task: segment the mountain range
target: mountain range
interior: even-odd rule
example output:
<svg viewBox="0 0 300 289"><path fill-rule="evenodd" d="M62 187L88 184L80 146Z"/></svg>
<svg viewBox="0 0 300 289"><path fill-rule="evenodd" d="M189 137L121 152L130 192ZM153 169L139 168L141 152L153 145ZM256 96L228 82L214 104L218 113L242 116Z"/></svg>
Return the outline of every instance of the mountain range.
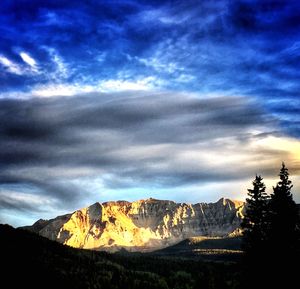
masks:
<svg viewBox="0 0 300 289"><path fill-rule="evenodd" d="M49 239L77 248L112 251L117 251L121 249L125 249L132 252L136 251L143 252L152 251L171 246L186 239L198 236L217 237L231 237L240 235L240 225L245 209L245 203L240 201L235 201L223 198L215 203L200 203L194 204L182 203L166 200L159 200L151 198L132 202L122 201L117 201L101 203L98 202L90 206L65 215L59 216L53 219L47 220L39 220L31 226L23 227Z"/></svg>

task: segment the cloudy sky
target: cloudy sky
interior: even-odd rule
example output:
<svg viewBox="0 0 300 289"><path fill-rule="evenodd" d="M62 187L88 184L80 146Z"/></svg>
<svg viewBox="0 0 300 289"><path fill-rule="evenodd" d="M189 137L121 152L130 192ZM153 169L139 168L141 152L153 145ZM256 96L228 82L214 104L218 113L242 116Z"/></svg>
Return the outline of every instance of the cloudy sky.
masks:
<svg viewBox="0 0 300 289"><path fill-rule="evenodd" d="M50 218L96 202L121 199L132 200L150 197L186 202L215 202L221 197L244 199L255 174L262 174L270 192L276 183L281 162L286 161L294 186L294 197L300 203L300 1L139 1L135 0L113 1L77 1L1 0L0 11L0 222L17 226L31 223L40 218Z"/></svg>

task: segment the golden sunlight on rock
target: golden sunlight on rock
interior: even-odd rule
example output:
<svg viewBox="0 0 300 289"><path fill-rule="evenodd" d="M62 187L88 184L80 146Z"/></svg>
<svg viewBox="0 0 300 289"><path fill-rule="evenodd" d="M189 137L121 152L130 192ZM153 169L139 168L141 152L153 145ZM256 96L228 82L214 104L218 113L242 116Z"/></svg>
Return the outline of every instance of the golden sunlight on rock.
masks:
<svg viewBox="0 0 300 289"><path fill-rule="evenodd" d="M149 251L168 246L187 238L195 236L233 236L239 234L239 228L240 222L243 217L244 203L223 198L215 203L200 203L196 204L176 203L172 201L158 200L150 198L150 199L133 202L119 201L115 202L97 203L77 211L70 215L60 216L55 219L45 222L43 228L38 232L43 236L52 239L73 247L80 248L115 251L124 248L130 251Z"/></svg>

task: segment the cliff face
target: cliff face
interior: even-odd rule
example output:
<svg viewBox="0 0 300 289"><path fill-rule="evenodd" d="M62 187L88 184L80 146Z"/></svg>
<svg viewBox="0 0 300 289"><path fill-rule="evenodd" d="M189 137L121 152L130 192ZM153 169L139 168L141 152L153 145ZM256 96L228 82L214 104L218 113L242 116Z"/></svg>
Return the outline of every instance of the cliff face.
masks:
<svg viewBox="0 0 300 289"><path fill-rule="evenodd" d="M41 235L48 238L74 247L81 248L103 250L117 250L121 248L125 248L131 251L141 251L152 250L168 246L187 238L195 236L221 236L234 235L238 232L244 209L244 203L221 198L217 203L201 203L195 204L177 203L169 201L150 199L137 201L132 203L123 201L100 203L96 203L86 208L76 211L72 214L64 215L48 221L44 221L40 220L32 226L26 228L37 232Z"/></svg>

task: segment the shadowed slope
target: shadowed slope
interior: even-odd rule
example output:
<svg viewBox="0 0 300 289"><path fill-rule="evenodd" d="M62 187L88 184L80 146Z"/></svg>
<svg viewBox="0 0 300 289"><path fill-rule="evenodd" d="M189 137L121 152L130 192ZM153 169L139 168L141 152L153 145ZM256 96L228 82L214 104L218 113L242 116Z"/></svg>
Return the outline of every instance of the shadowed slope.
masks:
<svg viewBox="0 0 300 289"><path fill-rule="evenodd" d="M160 256L182 258L189 258L202 260L229 261L234 261L239 260L242 255L241 244L242 240L241 237L193 237L182 241L172 246L153 252L154 256Z"/></svg>
<svg viewBox="0 0 300 289"><path fill-rule="evenodd" d="M82 250L69 247L47 239L25 230L15 229L7 225L0 225L0 251L2 264L1 275L1 282L8 288L29 288L33 289L42 288L87 289L91 288L96 289L104 288L109 289L138 289L142 288L157 289L167 289L171 288L184 289L197 289L201 287L209 289L237 289L239 268L237 264L210 264L192 260L175 260L155 257L142 254L125 256L89 250Z"/></svg>

